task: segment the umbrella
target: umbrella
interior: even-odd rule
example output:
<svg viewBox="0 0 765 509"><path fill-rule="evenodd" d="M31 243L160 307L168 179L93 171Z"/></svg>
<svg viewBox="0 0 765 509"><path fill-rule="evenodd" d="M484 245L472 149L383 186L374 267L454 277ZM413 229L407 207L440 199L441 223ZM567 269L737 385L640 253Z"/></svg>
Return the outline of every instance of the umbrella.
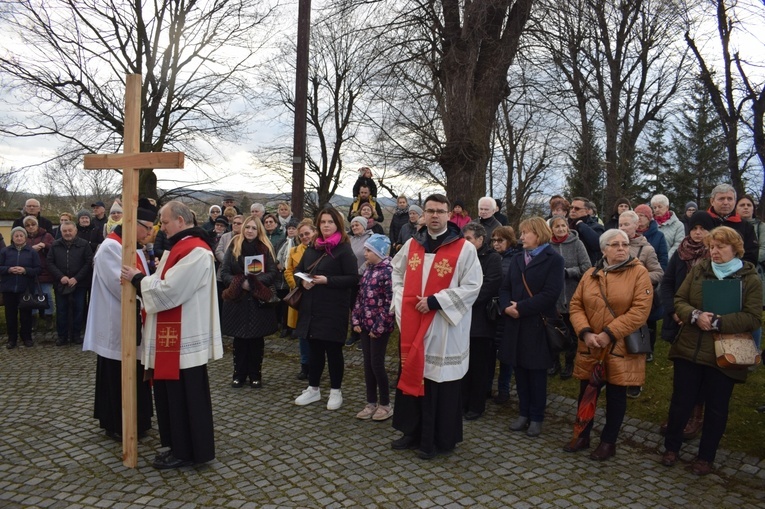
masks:
<svg viewBox="0 0 765 509"><path fill-rule="evenodd" d="M593 419L597 406L598 391L603 382L605 375L605 367L604 362L605 358L608 353L608 348L604 348L602 353L594 367L590 376L588 384L579 403L578 409L574 426L574 432L572 441L576 440Z"/></svg>

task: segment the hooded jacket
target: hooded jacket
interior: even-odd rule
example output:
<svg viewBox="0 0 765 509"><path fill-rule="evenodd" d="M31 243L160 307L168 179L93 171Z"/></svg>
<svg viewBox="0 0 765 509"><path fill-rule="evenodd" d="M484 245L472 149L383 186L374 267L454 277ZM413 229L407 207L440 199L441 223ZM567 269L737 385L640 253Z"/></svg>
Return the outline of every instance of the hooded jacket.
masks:
<svg viewBox="0 0 765 509"><path fill-rule="evenodd" d="M642 354L631 354L627 352L624 338L645 324L650 313L654 291L646 268L636 259L630 257L627 261L610 270L605 270L605 260L601 259L596 265L585 273L571 300L570 307L570 317L578 342L573 376L581 380L588 380L595 364L602 354L602 349L590 349L584 342L584 333L591 332L597 334L606 331L612 341L606 348L608 352L605 358L605 380L613 385L626 386L642 386L645 381L645 370L646 356ZM608 306L613 310L616 316L609 311ZM604 296L609 301L607 306Z"/></svg>

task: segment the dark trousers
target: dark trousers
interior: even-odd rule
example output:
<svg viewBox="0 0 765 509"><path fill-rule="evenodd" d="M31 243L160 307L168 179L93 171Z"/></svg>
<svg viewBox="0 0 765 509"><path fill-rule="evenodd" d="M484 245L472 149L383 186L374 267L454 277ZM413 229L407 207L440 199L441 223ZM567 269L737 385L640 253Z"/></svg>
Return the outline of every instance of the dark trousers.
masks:
<svg viewBox="0 0 765 509"><path fill-rule="evenodd" d="M389 384L387 372L385 368L385 356L390 334L386 333L379 337L370 339L368 331L361 330L360 337L363 355L364 372L367 402L370 403L378 403L378 389L379 391L379 404L385 406L390 405Z"/></svg>
<svg viewBox="0 0 765 509"><path fill-rule="evenodd" d="M66 295L57 290L55 291L56 301L56 318L57 334L59 338L69 339L73 341L78 341L81 336L81 330L84 320L86 288L75 287L74 291Z"/></svg>
<svg viewBox="0 0 765 509"><path fill-rule="evenodd" d="M462 381L462 408L465 412L470 411L481 414L485 411L485 404L487 391L486 388L491 383L489 366L494 358L494 347L493 338L477 337L470 337L470 353L468 370Z"/></svg>
<svg viewBox="0 0 765 509"><path fill-rule="evenodd" d="M613 445L616 441L625 416L627 405L626 386L619 386L606 383L606 422L601 434L601 441ZM580 392L578 400L580 403L585 390L589 382L583 379L580 383ZM594 419L588 425L581 434L581 437L589 437L593 426ZM603 384L598 389L598 397L604 386Z"/></svg>
<svg viewBox="0 0 765 509"><path fill-rule="evenodd" d="M238 379L243 382L249 375L250 381L261 380L261 371L264 354L264 338L237 338L235 337L233 341L234 352L234 371L233 378Z"/></svg>
<svg viewBox="0 0 765 509"><path fill-rule="evenodd" d="M18 338L19 321L21 328L21 337L22 341L32 340L32 310L18 310L18 304L24 294L16 293L3 292L8 338L9 343L16 343Z"/></svg>
<svg viewBox="0 0 765 509"><path fill-rule="evenodd" d="M181 370L178 380L154 380L154 391L157 421L162 446L169 447L176 458L183 460L191 460L198 464L209 461L215 458L213 417L207 365Z"/></svg>
<svg viewBox="0 0 765 509"><path fill-rule="evenodd" d="M735 381L714 367L701 365L682 359L675 359L674 366L673 393L670 406L667 433L665 439L665 448L669 451L679 451L682 444L682 432L698 400L702 398L705 405L703 425L698 454L699 459L714 462L716 452L727 425L729 405Z"/></svg>
<svg viewBox="0 0 765 509"><path fill-rule="evenodd" d="M324 370L325 360L325 356L329 372L330 380L330 385L332 389L340 389L341 387L344 373L343 342L330 341L315 339L310 339L309 360L309 386L314 387L318 387Z"/></svg>
<svg viewBox="0 0 765 509"><path fill-rule="evenodd" d="M529 369L516 366L515 369L516 383L519 402L519 412L520 416L529 418L532 422L543 422L546 405L547 383L547 369Z"/></svg>
<svg viewBox="0 0 765 509"><path fill-rule="evenodd" d="M393 418L393 427L406 435L413 437L420 442L420 450L427 452L433 452L437 450L445 452L453 450L457 444L463 440L463 424L461 410L461 380L439 383L424 378L424 396L420 397L405 395L399 388L396 392L395 411Z"/></svg>

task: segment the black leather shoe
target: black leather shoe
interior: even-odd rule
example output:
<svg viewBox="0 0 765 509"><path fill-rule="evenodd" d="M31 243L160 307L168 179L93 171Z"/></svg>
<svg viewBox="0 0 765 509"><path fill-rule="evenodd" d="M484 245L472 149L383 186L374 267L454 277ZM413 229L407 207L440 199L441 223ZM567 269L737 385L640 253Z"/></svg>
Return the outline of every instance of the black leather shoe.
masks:
<svg viewBox="0 0 765 509"><path fill-rule="evenodd" d="M7 344L7 349L13 349L17 347L17 342L15 341L9 341Z"/></svg>
<svg viewBox="0 0 765 509"><path fill-rule="evenodd" d="M260 378L256 378L258 379L250 380L250 386L253 388L258 389L262 388L262 382Z"/></svg>
<svg viewBox="0 0 765 509"><path fill-rule="evenodd" d="M122 442L122 437L120 433L118 432L111 431L107 430L105 433L107 437L112 439L118 442Z"/></svg>
<svg viewBox="0 0 765 509"><path fill-rule="evenodd" d="M157 458L153 463L153 467L157 469L171 469L180 468L192 465L194 461L188 460L182 460L177 458L170 452L168 455L161 458Z"/></svg>
<svg viewBox="0 0 765 509"><path fill-rule="evenodd" d="M418 453L418 457L421 459L425 460L429 460L434 458L438 455L438 451L434 448L432 451L428 452L423 450L419 450Z"/></svg>
<svg viewBox="0 0 765 509"><path fill-rule="evenodd" d="M55 346L64 346L68 344L68 339L64 338L58 338L55 343Z"/></svg>
<svg viewBox="0 0 765 509"><path fill-rule="evenodd" d="M394 440L391 444L392 449L397 450L415 449L415 448L419 447L419 441L415 439L415 437L409 435L405 435L400 438L396 440Z"/></svg>
<svg viewBox="0 0 765 509"><path fill-rule="evenodd" d="M156 453L154 460L155 462L159 460L163 460L168 456L172 454L172 450L169 449L165 451L157 454Z"/></svg>
<svg viewBox="0 0 765 509"><path fill-rule="evenodd" d="M590 437L578 437L580 438L573 439L567 444L562 448L566 452L577 452L581 450L586 449L590 447Z"/></svg>
<svg viewBox="0 0 765 509"><path fill-rule="evenodd" d="M480 413L472 411L468 411L464 416L464 419L469 421L476 420L482 416L482 413Z"/></svg>
<svg viewBox="0 0 765 509"><path fill-rule="evenodd" d="M244 384L242 380L237 378L234 378L231 383L231 387L234 388L239 388L243 387Z"/></svg>

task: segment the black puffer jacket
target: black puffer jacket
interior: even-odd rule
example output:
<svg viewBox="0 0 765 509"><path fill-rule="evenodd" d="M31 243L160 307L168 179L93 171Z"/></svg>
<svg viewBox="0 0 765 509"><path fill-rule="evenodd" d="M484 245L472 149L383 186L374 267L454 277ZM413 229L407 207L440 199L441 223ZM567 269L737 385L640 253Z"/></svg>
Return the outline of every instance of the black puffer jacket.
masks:
<svg viewBox="0 0 765 509"><path fill-rule="evenodd" d="M478 251L479 262L483 272L483 283L479 294L473 306L470 333L470 337L477 337L493 339L496 331L496 321L488 319L487 306L491 298L499 296L499 289L502 283L502 256L489 247L484 245Z"/></svg>

